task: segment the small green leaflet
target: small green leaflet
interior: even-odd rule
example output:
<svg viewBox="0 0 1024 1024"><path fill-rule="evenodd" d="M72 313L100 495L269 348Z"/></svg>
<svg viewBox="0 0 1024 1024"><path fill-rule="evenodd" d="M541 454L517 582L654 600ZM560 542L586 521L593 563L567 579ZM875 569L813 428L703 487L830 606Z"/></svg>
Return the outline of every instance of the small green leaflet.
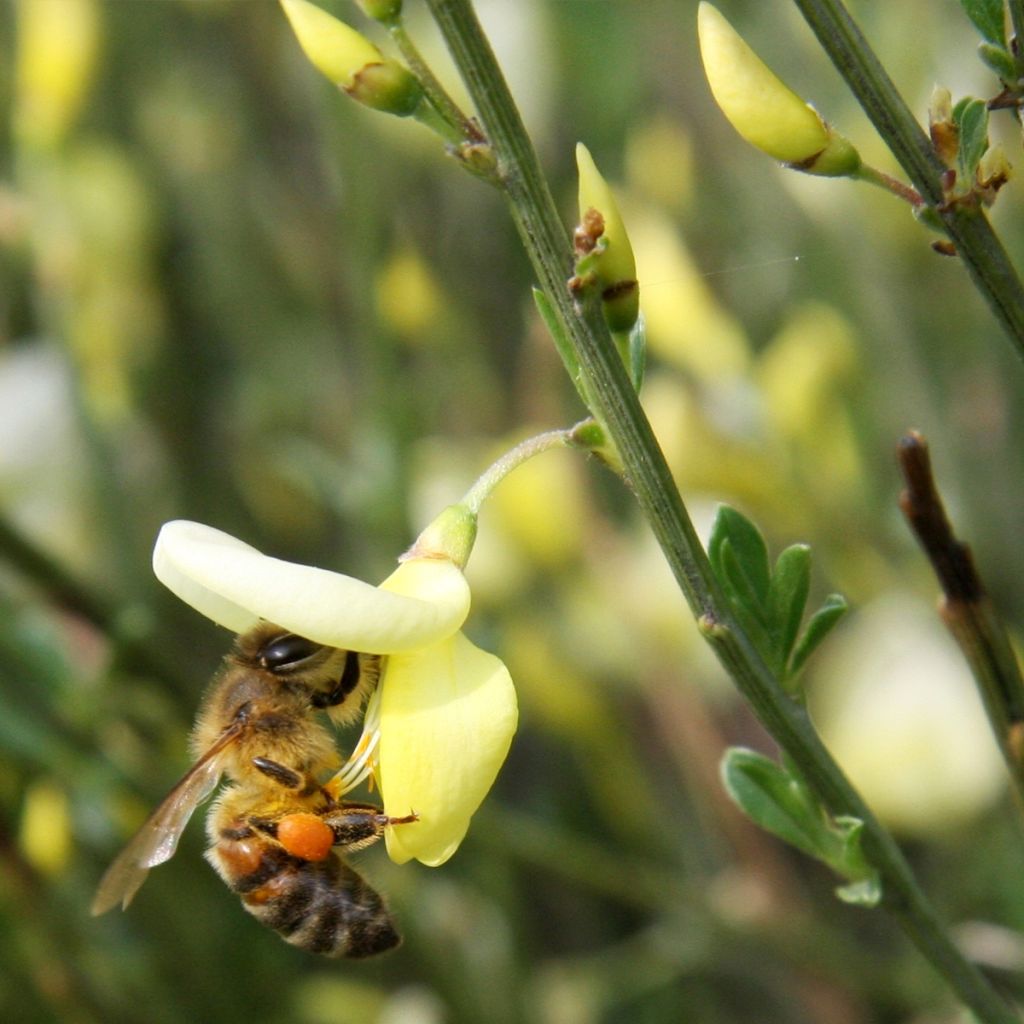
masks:
<svg viewBox="0 0 1024 1024"><path fill-rule="evenodd" d="M811 556L808 545L796 544L784 550L772 567L764 539L757 527L738 511L728 506L721 506L714 522L708 547L709 560L740 626L757 648L777 678L792 691L796 677L809 656L846 610L846 603L839 595L831 595L811 617L802 635L800 631L809 592Z"/></svg>
<svg viewBox="0 0 1024 1024"><path fill-rule="evenodd" d="M1005 47L1006 40L1005 35L1004 6L1003 0L960 0L961 5L969 18L983 37L989 42Z"/></svg>
<svg viewBox="0 0 1024 1024"><path fill-rule="evenodd" d="M984 101L966 97L956 104L953 111L953 117L958 129L959 139L958 161L961 183L964 188L970 188L974 181L977 166L988 147L988 111Z"/></svg>
<svg viewBox="0 0 1024 1024"><path fill-rule="evenodd" d="M826 865L847 881L836 890L837 897L846 902L868 907L876 906L881 899L881 884L877 873L864 855L861 844L864 825L859 819L845 816L832 819L796 774L759 753L741 748L729 748L720 766L723 783L729 796L744 814L760 827Z"/></svg>

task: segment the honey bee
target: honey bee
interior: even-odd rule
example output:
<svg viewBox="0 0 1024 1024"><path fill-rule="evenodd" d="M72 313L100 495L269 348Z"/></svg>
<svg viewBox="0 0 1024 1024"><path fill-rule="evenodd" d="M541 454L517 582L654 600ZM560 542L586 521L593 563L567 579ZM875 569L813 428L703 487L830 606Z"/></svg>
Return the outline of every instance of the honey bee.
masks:
<svg viewBox="0 0 1024 1024"><path fill-rule="evenodd" d="M264 622L238 638L204 700L191 738L195 763L147 820L105 873L91 908L95 916L119 904L126 908L152 868L170 858L192 813L226 776L227 784L208 812L206 857L249 912L296 947L331 957L367 957L395 947L401 941L383 899L340 856L378 841L386 827L414 822L417 816L389 817L373 805L340 801L320 780L339 763L333 741L316 713L323 709L339 725L354 720L378 681L381 657L326 647Z"/></svg>

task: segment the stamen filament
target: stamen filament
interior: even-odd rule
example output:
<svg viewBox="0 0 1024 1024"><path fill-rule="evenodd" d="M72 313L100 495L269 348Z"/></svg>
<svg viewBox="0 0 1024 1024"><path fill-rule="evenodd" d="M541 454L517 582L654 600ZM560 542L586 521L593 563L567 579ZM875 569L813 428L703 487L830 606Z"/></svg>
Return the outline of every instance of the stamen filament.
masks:
<svg viewBox="0 0 1024 1024"><path fill-rule="evenodd" d="M329 790L336 793L339 798L362 783L376 768L376 753L380 738L380 708L382 687L378 684L367 704L361 736L349 758L326 785Z"/></svg>

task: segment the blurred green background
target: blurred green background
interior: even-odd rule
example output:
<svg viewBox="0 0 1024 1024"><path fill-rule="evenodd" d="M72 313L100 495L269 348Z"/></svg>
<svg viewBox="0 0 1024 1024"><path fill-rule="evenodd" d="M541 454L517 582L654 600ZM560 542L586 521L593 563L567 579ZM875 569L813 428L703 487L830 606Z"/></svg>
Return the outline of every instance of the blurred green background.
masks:
<svg viewBox="0 0 1024 1024"><path fill-rule="evenodd" d="M440 869L393 865L375 848L356 862L388 896L407 940L399 952L368 964L321 961L292 949L249 917L204 862L198 819L172 862L155 871L128 913L90 919L87 908L104 866L184 769L190 719L230 637L161 591L148 569L152 542L163 520L189 517L229 531L270 553L378 580L426 522L513 441L583 415L529 299L530 273L499 196L461 172L424 128L359 109L311 70L272 0L9 0L0 7L0 997L3 1020L433 1024L444 1022L935 1022L961 1019L936 978L886 917L838 904L825 871L746 825L723 797L716 766L727 743L772 748L708 655L625 490L599 465L554 452L512 476L485 508L469 575L475 594L470 636L505 659L520 690L521 726L509 761L457 857ZM644 400L695 518L705 529L717 501L733 502L762 525L774 550L800 539L814 544L818 596L839 589L855 609L811 667L812 704L828 741L905 844L929 892L968 950L1024 999L1024 838L965 671L932 610L937 585L899 518L894 445L909 426L927 435L952 516L1010 623L1024 615L1021 367L956 260L937 256L904 205L877 190L786 173L740 140L713 106L698 63L692 0L493 0L480 4L570 228L575 218L573 146L582 139L618 192L637 255L652 356ZM1000 88L973 55L977 39L955 0L850 5L921 118L934 82L987 98ZM790 4L722 0L721 9L769 62L884 170L897 170ZM1007 247L1021 256L1020 185L1011 181L993 213ZM415 36L445 79L449 69L419 2L407 0ZM1018 163L1020 131L1005 113L993 126ZM373 35L352 3L324 4Z"/></svg>

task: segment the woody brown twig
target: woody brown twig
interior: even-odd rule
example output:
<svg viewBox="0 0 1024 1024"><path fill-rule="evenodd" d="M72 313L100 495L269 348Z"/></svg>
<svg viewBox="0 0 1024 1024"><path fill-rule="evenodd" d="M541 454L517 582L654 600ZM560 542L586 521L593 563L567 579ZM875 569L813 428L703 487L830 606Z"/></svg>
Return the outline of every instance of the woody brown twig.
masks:
<svg viewBox="0 0 1024 1024"><path fill-rule="evenodd" d="M932 565L943 591L939 606L940 615L962 651L975 678L993 730L1008 767L1019 799L1024 803L1024 681L1005 628L977 572L969 547L955 537L934 480L927 443L919 433L911 431L900 442L897 455L907 488L900 495L900 508Z"/></svg>

